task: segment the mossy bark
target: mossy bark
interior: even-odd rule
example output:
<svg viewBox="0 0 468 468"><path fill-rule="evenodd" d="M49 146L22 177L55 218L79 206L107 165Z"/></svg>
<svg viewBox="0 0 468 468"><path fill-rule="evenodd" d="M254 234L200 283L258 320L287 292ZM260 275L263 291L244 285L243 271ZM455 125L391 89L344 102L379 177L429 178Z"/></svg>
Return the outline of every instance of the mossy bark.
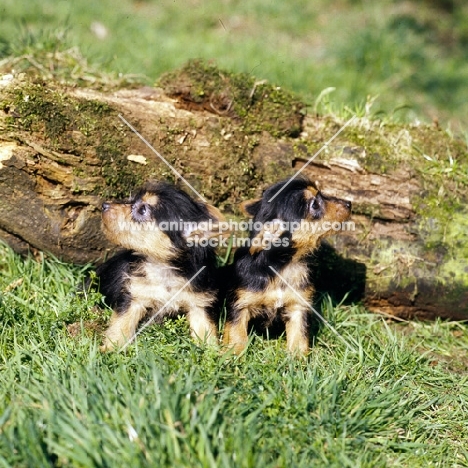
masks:
<svg viewBox="0 0 468 468"><path fill-rule="evenodd" d="M237 205L244 200L258 196L267 185L292 175L306 163L305 173L321 184L323 192L352 200L355 229L332 237L316 255L316 287L340 301L347 292L349 301L363 300L371 310L406 317L448 317L468 320L468 255L467 212L468 156L466 145L437 127L420 125L408 126L385 123L365 117L357 118L311 164L308 160L345 124L342 118L305 115L303 103L287 92L244 75L232 75L200 62L191 62L182 69L162 77L157 88L126 89L104 92L16 78L0 89L0 237L20 252L39 248L71 262L97 262L112 249L100 233L100 205L105 199L126 197L146 179L176 179L172 171L119 119L119 114L129 121L150 144L207 199L229 216L238 216Z"/></svg>

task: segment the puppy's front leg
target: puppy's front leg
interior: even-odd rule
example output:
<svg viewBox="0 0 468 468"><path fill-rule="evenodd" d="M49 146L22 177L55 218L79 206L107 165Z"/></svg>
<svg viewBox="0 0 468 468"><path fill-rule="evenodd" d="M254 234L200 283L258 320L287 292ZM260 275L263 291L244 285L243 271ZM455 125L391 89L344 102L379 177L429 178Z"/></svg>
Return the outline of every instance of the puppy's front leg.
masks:
<svg viewBox="0 0 468 468"><path fill-rule="evenodd" d="M146 315L146 308L139 304L134 303L124 312L114 312L112 316L109 328L106 330L105 335L104 344L100 347L100 351L105 352L115 350L123 346L134 337L139 322Z"/></svg>
<svg viewBox="0 0 468 468"><path fill-rule="evenodd" d="M294 354L304 355L308 353L309 349L308 322L308 311L301 305L295 305L288 309L283 316L285 321L287 345L288 351Z"/></svg>
<svg viewBox="0 0 468 468"><path fill-rule="evenodd" d="M233 319L228 317L224 330L223 343L228 347L233 349L235 354L239 354L246 348L248 341L248 331L249 313L247 308L235 312L235 316Z"/></svg>
<svg viewBox="0 0 468 468"><path fill-rule="evenodd" d="M209 316L205 309L201 307L192 307L188 314L188 318L190 326L192 336L194 340L201 340L211 344L216 344L218 335L217 326Z"/></svg>

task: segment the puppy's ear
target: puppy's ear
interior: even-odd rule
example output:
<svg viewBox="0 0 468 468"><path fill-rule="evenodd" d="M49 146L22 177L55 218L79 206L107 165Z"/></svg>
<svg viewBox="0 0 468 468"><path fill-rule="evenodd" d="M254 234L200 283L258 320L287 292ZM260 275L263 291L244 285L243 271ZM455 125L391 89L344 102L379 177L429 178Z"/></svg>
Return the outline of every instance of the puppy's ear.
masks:
<svg viewBox="0 0 468 468"><path fill-rule="evenodd" d="M240 209L242 213L248 217L253 217L256 215L260 208L261 204L261 198L258 199L250 200L245 201L240 204Z"/></svg>
<svg viewBox="0 0 468 468"><path fill-rule="evenodd" d="M219 209L210 204L206 204L205 207L207 208L208 212L213 219L217 221L225 221L225 217L224 216Z"/></svg>
<svg viewBox="0 0 468 468"><path fill-rule="evenodd" d="M231 234L231 228L230 224L226 222L224 216L219 209L209 204L205 204L205 206L211 218L211 219L197 223L188 223L183 233L183 235L187 241L195 242L204 239L209 239L217 237L220 238L228 238Z"/></svg>
<svg viewBox="0 0 468 468"><path fill-rule="evenodd" d="M183 237L188 241L194 242L198 242L202 240L208 240L214 238L222 239L230 237L231 233L232 233L228 223L223 221L203 221L199 223L193 223L193 226L189 226L183 230Z"/></svg>
<svg viewBox="0 0 468 468"><path fill-rule="evenodd" d="M258 233L252 240L249 252L252 256L253 255L262 251L270 249L281 237L287 230L287 224L279 219L275 219L271 221L266 223L265 222L262 228Z"/></svg>

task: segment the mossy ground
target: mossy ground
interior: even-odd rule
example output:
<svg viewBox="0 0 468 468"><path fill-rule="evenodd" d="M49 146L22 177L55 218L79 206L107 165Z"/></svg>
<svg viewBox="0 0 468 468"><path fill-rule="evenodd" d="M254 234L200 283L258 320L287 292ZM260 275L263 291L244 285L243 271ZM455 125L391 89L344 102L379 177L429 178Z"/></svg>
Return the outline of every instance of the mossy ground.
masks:
<svg viewBox="0 0 468 468"><path fill-rule="evenodd" d="M258 81L251 75L240 73L234 73L219 69L215 64L204 62L200 60L193 60L184 65L181 69L164 74L157 82L169 96L173 96L179 98L181 106L205 108L212 112L230 117L241 122L241 130L246 134L268 132L275 137L288 136L297 137L301 131L301 124L305 105L299 98L277 86L271 85L264 80Z"/></svg>
<svg viewBox="0 0 468 468"><path fill-rule="evenodd" d="M327 113L329 104L336 110L365 106L368 95L375 99L374 115L410 122L418 119L426 123L437 117L444 128L448 124L463 131L467 122L467 22L468 9L465 0L423 2L419 0L401 2L382 0L378 2L343 0L325 1L292 0L286 3L256 0L246 3L190 0L188 4L169 0L136 2L132 0L122 0L118 6L110 0L103 0L91 8L88 2L81 0L73 2L50 0L35 3L4 0L0 26L0 63L8 72L29 70L53 79L90 87L106 87L111 74L113 81L151 84L163 73L179 67L189 59L198 58L215 61L228 70L254 75L296 93L322 113ZM78 54L79 47L88 60Z"/></svg>

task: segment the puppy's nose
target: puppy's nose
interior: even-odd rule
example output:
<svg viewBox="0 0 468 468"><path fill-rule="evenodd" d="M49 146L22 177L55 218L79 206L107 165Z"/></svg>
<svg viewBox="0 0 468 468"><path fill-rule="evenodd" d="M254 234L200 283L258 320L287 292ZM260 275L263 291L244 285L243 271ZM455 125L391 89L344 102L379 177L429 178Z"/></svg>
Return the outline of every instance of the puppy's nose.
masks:
<svg viewBox="0 0 468 468"><path fill-rule="evenodd" d="M351 210L352 206L352 205L351 201L347 201L346 199L345 204L346 208L350 210Z"/></svg>
<svg viewBox="0 0 468 468"><path fill-rule="evenodd" d="M103 212L107 211L110 207L110 203L103 203L102 206L102 212Z"/></svg>

